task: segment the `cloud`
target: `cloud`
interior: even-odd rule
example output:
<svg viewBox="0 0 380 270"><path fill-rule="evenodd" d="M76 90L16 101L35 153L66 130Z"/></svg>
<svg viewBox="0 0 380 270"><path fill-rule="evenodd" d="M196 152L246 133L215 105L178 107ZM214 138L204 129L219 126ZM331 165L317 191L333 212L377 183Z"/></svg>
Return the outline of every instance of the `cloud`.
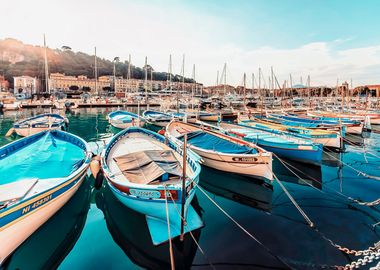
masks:
<svg viewBox="0 0 380 270"><path fill-rule="evenodd" d="M241 41L251 33L246 32L249 28L241 26L240 22L229 21L222 16L214 16L205 11L199 12L177 1L138 1L124 0L104 1L98 0L77 1L73 0L59 1L38 0L34 1L9 0L2 2L2 10L8 10L0 18L0 24L6 26L0 29L0 38L13 37L32 44L42 44L42 34L46 33L49 47L59 48L63 45L68 45L76 51L93 52L95 45L99 56L111 59L118 56L125 61L131 53L133 63L142 67L146 55L155 70L166 71L168 67L169 54L173 54L173 70L177 73L181 71L182 54L186 53L186 64L185 71L187 76L191 76L192 64L196 65L196 78L207 85L215 84L217 70L221 71L226 61L228 66L227 78L228 84L241 84L244 71L249 75L253 72L257 73L260 66L268 78L270 69L272 65L280 82L289 78L289 72L297 80L310 74L312 84L327 85L335 85L338 77L340 81L353 79L354 84L378 83L380 58L380 45L346 49L340 49L341 44L349 45L354 37L336 39L332 41L313 42L294 48L281 48L281 40L275 45L260 47Z"/></svg>

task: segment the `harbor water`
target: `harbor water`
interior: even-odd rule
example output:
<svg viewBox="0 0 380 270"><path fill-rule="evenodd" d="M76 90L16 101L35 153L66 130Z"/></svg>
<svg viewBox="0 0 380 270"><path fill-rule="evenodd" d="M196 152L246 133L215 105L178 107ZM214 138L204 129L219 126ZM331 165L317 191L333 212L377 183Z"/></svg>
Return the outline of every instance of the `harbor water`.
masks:
<svg viewBox="0 0 380 270"><path fill-rule="evenodd" d="M351 199L370 202L380 198L380 134L373 133L352 137L344 153L325 152L322 166L304 165L298 162L286 161L287 170L279 160L274 160L273 170L283 185L314 225L310 226L277 182L269 183L241 176L225 173L202 167L200 187L192 204L202 218L204 227L195 231L181 242L177 239L173 240L174 258L177 269L290 269L327 269L346 264L358 258L340 251L331 242L355 250L364 250L378 242L380 227L375 224L380 221L379 206L360 205ZM100 191L94 188L94 180L90 175L71 200L19 247L5 263L7 269L170 269L169 244L154 246L151 241L145 217L121 204L104 184ZM90 143L112 136L117 130L109 126L106 115L112 110L87 108L66 112L69 122L69 132L78 135ZM18 138L4 136L16 120L44 112L42 108L15 112L6 112L0 116L0 146Z"/></svg>

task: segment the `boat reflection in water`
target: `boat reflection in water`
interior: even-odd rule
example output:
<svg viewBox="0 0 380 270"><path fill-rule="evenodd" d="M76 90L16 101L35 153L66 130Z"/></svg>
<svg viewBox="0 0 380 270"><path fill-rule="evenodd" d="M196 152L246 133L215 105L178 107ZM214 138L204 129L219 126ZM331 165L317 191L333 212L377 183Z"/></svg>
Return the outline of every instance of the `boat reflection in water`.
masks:
<svg viewBox="0 0 380 270"><path fill-rule="evenodd" d="M83 229L87 216L90 204L91 187L90 184L91 180L87 177L74 195L62 208L34 233L8 257L2 266L6 269L56 269L71 250L78 239Z"/></svg>
<svg viewBox="0 0 380 270"><path fill-rule="evenodd" d="M232 179L230 174L210 168L203 167L200 176L200 185L213 194L235 201L242 204L266 211L270 211L272 206L271 203L272 202L273 186L266 181L241 175L234 174Z"/></svg>
<svg viewBox="0 0 380 270"><path fill-rule="evenodd" d="M276 175L281 181L293 183L306 186L307 185L311 185L316 188L322 189L322 171L321 166L314 166L284 159L282 161L286 164L284 165L276 158L274 158L273 163L273 171ZM296 173L299 177L295 176ZM288 167L286 169L285 165ZM293 172L289 171L292 170Z"/></svg>
<svg viewBox="0 0 380 270"><path fill-rule="evenodd" d="M106 184L103 189L97 193L95 198L97 207L103 211L106 220L107 226L114 240L122 249L129 258L137 265L147 269L170 269L169 243L166 242L158 246L153 245L146 221L145 216L123 205L113 194ZM185 234L183 243L178 236L172 240L175 265L176 269L190 269L197 250L197 246L189 233ZM200 207L195 195L192 205L197 213L201 216ZM197 229L191 232L198 243L201 233L201 229Z"/></svg>

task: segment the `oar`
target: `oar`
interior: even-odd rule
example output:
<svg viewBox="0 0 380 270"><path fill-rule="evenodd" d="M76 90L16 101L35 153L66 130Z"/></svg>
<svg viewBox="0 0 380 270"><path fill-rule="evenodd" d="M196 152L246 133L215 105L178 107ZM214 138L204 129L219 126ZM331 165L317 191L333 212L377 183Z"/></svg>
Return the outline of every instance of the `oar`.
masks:
<svg viewBox="0 0 380 270"><path fill-rule="evenodd" d="M15 130L12 126L12 129L11 127L5 135L5 137L10 137L15 131Z"/></svg>

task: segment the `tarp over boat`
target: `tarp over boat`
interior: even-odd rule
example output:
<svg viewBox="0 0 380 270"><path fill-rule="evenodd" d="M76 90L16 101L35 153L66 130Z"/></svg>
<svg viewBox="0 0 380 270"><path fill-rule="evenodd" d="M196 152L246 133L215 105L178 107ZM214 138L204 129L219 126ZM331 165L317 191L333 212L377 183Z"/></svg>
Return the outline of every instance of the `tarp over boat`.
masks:
<svg viewBox="0 0 380 270"><path fill-rule="evenodd" d="M208 133L203 131L196 131L187 134L188 143L192 145L203 149L216 151L218 152L232 154L256 154L257 150L253 148L243 145L236 143L230 141ZM184 138L182 135L179 139L183 140Z"/></svg>
<svg viewBox="0 0 380 270"><path fill-rule="evenodd" d="M182 167L179 162L175 157L173 151L169 150L147 150L127 154L122 156L116 157L114 159L122 173L130 182L140 184L150 184L158 180L164 181L173 176L182 176Z"/></svg>

